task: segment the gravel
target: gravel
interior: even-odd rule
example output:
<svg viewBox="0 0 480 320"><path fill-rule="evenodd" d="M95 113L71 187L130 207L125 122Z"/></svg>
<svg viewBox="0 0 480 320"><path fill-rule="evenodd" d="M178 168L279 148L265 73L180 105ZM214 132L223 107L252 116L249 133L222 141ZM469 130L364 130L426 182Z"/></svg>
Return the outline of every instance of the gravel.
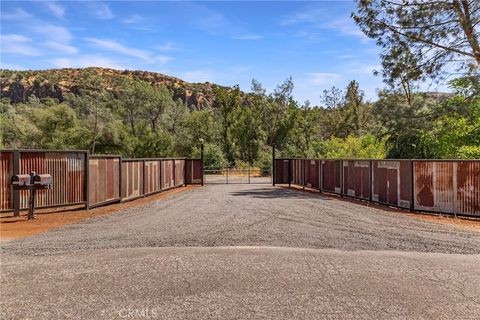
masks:
<svg viewBox="0 0 480 320"><path fill-rule="evenodd" d="M335 198L293 190L254 185L214 185L195 189L166 199L130 209L59 228L46 233L5 244L4 251L24 255L46 255L98 249L144 247L160 247L270 246L309 248L332 248L344 250L390 250L424 252L480 254L480 233L473 231L465 230L452 226L414 219L398 212L385 210L378 206L367 206Z"/></svg>
<svg viewBox="0 0 480 320"><path fill-rule="evenodd" d="M155 202L58 228L42 234L3 243L0 255L2 290L0 301L0 319L280 319L480 319L480 233L448 225L414 219L407 215L377 206L368 206L335 198L281 188L253 185L214 185L187 191Z"/></svg>

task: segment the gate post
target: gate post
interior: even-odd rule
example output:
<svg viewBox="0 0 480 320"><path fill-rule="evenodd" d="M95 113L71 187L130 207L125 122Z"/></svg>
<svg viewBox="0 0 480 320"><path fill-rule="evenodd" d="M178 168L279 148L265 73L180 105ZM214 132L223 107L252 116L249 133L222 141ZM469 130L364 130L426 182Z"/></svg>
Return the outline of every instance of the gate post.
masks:
<svg viewBox="0 0 480 320"><path fill-rule="evenodd" d="M272 185L275 186L275 144L273 144L272 147Z"/></svg>
<svg viewBox="0 0 480 320"><path fill-rule="evenodd" d="M201 186L204 186L204 148L203 139L201 139L201 171Z"/></svg>

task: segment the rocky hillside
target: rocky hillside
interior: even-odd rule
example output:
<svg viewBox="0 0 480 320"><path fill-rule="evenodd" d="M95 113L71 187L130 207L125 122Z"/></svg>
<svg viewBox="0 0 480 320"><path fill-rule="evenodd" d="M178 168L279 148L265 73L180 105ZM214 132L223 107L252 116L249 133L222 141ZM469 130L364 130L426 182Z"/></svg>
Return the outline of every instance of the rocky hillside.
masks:
<svg viewBox="0 0 480 320"><path fill-rule="evenodd" d="M55 69L35 71L23 71L1 70L0 75L1 98L7 97L11 99L13 103L25 101L32 94L40 98L51 97L63 101L65 94L70 92L77 93L80 80L85 77L86 73L92 72L98 74L102 79L104 88L109 91L114 92L118 89L118 85L124 77L131 79L136 79L148 82L154 86L163 84L172 92L174 100L180 98L190 106L197 109L202 109L211 105L214 99L214 90L217 85L206 82L204 83L190 83L177 78L158 73L143 71L117 70L105 68L95 68L73 69Z"/></svg>

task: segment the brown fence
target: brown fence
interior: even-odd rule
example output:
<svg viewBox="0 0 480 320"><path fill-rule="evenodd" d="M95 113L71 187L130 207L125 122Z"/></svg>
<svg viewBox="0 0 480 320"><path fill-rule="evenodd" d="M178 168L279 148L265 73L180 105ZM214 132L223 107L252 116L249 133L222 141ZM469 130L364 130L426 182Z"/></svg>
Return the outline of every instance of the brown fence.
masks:
<svg viewBox="0 0 480 320"><path fill-rule="evenodd" d="M186 166L185 171L185 179L187 184L202 184L203 180L202 159L186 159L185 166Z"/></svg>
<svg viewBox="0 0 480 320"><path fill-rule="evenodd" d="M89 197L89 206L96 206L118 201L121 201L121 186L120 182L121 176L121 164L122 160L120 156L91 155L89 159L89 164L88 183L89 187L88 191Z"/></svg>
<svg viewBox="0 0 480 320"><path fill-rule="evenodd" d="M52 174L53 186L50 190L38 190L35 203L36 208L82 205L87 208L107 204L113 202L126 201L160 192L172 188L189 184L200 184L203 180L203 167L201 159L170 158L124 159L116 155L89 155L88 151L78 150L69 151L55 150L1 150L0 155L0 212L17 212L28 207L28 191L13 191L10 182L11 177L16 174L28 174L33 171L40 173Z"/></svg>
<svg viewBox="0 0 480 320"><path fill-rule="evenodd" d="M363 160L356 159L328 160L296 159L275 159L275 184L293 184L324 191L412 210L480 217L480 161L476 160Z"/></svg>

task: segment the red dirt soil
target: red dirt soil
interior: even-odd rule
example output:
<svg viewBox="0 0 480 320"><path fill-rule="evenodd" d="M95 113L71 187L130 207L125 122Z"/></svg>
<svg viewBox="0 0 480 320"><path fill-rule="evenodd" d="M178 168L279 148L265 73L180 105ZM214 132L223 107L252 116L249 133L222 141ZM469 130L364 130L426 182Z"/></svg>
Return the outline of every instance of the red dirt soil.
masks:
<svg viewBox="0 0 480 320"><path fill-rule="evenodd" d="M20 217L13 217L13 213L4 213L0 215L0 241L10 240L25 237L39 233L67 224L74 223L78 221L108 214L111 214L124 209L141 205L154 201L162 199L196 187L197 186L188 186L173 189L154 195L123 203L112 204L101 207L94 208L87 211L83 209L83 206L79 207L65 207L50 209L42 209L34 210L38 219L32 220L27 220L27 211L22 211Z"/></svg>

